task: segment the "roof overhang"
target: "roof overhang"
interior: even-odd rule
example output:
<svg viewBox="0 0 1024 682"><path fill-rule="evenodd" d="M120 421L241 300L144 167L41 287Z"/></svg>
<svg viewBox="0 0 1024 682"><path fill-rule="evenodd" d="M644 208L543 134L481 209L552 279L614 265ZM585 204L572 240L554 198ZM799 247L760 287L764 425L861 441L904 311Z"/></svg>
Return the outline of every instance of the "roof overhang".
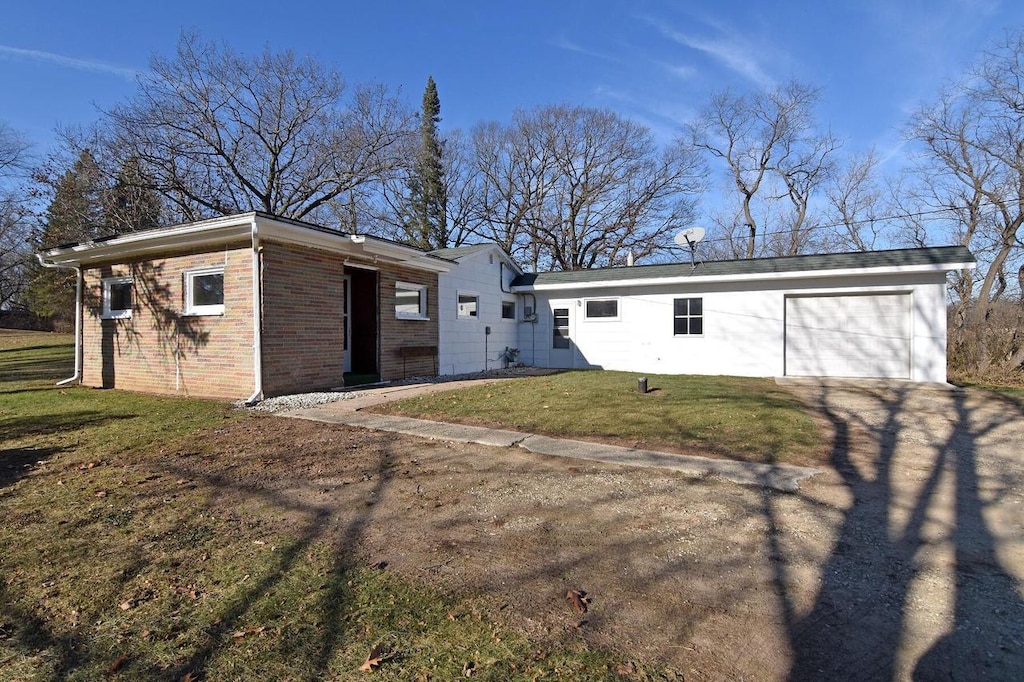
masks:
<svg viewBox="0 0 1024 682"><path fill-rule="evenodd" d="M631 287L641 287L732 282L854 277L928 273L942 273L963 269L974 269L975 262L951 262L901 266L867 267L832 269L800 270L782 272L715 275L694 275L667 277L629 278L610 280L574 282L559 282L512 286L512 291L518 293L571 290L586 290Z"/></svg>
<svg viewBox="0 0 1024 682"><path fill-rule="evenodd" d="M440 273L450 271L456 263L429 255L417 249L367 235L354 235L317 228L311 225L272 218L258 213L252 212L180 225L137 232L50 249L36 254L40 261L51 266L72 267L149 258L180 250L200 250L237 242L266 239L346 255L393 263L417 269Z"/></svg>

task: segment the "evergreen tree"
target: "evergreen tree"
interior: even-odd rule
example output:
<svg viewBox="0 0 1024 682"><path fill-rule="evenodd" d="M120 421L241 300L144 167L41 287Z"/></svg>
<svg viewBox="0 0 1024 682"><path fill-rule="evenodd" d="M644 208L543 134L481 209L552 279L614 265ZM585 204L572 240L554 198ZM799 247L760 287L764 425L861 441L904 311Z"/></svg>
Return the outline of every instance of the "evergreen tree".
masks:
<svg viewBox="0 0 1024 682"><path fill-rule="evenodd" d="M53 184L53 197L47 209L41 232L36 241L39 248L46 249L61 245L90 239L105 233L103 226L104 213L103 208L104 185L101 172L91 152L87 149L82 151L70 169L63 173ZM38 317L51 318L56 328L69 329L74 319L76 277L73 272L63 269L47 269L37 266L26 295L28 306Z"/></svg>
<svg viewBox="0 0 1024 682"><path fill-rule="evenodd" d="M438 127L440 120L440 102L435 82L431 75L428 79L423 98L420 120L420 138L414 166L409 182L409 218L406 226L407 240L410 244L426 249L444 248L448 246L447 203L447 193L444 175L443 155L443 144L439 138Z"/></svg>
<svg viewBox="0 0 1024 682"><path fill-rule="evenodd" d="M111 189L105 193L103 204L103 216L105 228L114 233L130 232L159 226L162 207L161 199L152 187L152 183L145 177L137 157L129 157L123 164Z"/></svg>

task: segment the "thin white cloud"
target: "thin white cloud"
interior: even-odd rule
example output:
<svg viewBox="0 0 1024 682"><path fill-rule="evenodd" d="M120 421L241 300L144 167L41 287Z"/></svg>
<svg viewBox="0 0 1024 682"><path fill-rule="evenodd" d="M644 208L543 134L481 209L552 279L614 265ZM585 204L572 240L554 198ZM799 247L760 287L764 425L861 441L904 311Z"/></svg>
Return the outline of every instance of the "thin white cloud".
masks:
<svg viewBox="0 0 1024 682"><path fill-rule="evenodd" d="M551 41L550 44L560 49L591 57L602 60L614 63L622 63L622 60L614 56L584 47L562 36L559 37Z"/></svg>
<svg viewBox="0 0 1024 682"><path fill-rule="evenodd" d="M747 47L748 43L732 36L722 35L718 37L699 37L678 31L665 23L651 19L650 23L668 38L686 47L705 53L720 62L727 68L767 90L775 86L775 79L770 76Z"/></svg>
<svg viewBox="0 0 1024 682"><path fill-rule="evenodd" d="M658 61L654 62L669 74L674 77L684 80L689 80L695 77L698 73L698 69L693 66L684 64L676 65Z"/></svg>
<svg viewBox="0 0 1024 682"><path fill-rule="evenodd" d="M102 73L114 75L128 80L132 80L140 73L134 69L116 66L97 61L81 59L44 51L20 48L0 44L0 57L6 57L30 61L53 64L65 68L96 73Z"/></svg>

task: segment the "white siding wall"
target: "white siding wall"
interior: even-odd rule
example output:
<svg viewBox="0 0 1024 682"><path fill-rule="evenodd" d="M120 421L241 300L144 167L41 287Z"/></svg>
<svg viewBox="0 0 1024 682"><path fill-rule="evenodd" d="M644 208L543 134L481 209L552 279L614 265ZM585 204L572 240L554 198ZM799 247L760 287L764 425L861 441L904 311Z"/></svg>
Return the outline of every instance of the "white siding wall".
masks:
<svg viewBox="0 0 1024 682"><path fill-rule="evenodd" d="M828 277L750 282L557 291L537 293L538 322L520 325L519 345L525 363L551 367L551 320L551 307L569 307L574 352L573 366L668 374L696 374L782 377L785 373L785 298L787 294L893 292L912 292L912 380L940 382L946 381L945 275L931 273L923 274L844 278L838 282ZM698 297L703 299L704 334L700 336L673 336L673 298ZM586 320L584 313L587 298L619 298L619 320Z"/></svg>
<svg viewBox="0 0 1024 682"><path fill-rule="evenodd" d="M517 347L518 339L517 330L518 320L522 318L521 304L516 295L503 292L499 278L504 274L504 289L508 290L515 273L510 268L506 259L504 269L500 264L504 259L501 249L496 248L471 254L459 260L459 265L450 272L439 274L439 374L459 374L503 367L501 356L506 347ZM476 294L479 298L477 317L467 319L457 317L459 292L466 294ZM516 319L509 320L501 318L501 304L503 300L516 301ZM484 329L489 326L492 333L486 337Z"/></svg>

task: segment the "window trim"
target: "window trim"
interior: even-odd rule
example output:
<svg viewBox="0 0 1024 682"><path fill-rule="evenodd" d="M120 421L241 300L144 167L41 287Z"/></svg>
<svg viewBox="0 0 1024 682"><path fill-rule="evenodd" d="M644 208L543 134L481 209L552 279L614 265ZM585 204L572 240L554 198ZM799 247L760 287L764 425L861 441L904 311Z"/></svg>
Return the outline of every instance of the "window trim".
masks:
<svg viewBox="0 0 1024 682"><path fill-rule="evenodd" d="M568 350L572 348L571 325L571 308L568 303L563 306L555 307L551 306L551 331L550 350ZM558 325L558 317L564 317L565 323L564 327ZM560 336L555 333L560 329L566 330L566 336ZM556 344L556 339L564 339L565 342L564 346ZM560 310L565 310L564 316L556 314Z"/></svg>
<svg viewBox="0 0 1024 682"><path fill-rule="evenodd" d="M429 320L428 301L428 285L399 281L395 281L395 318L409 320ZM399 289L418 292L418 311L415 313L402 312L398 310L398 304L397 295Z"/></svg>
<svg viewBox="0 0 1024 682"><path fill-rule="evenodd" d="M593 297L583 299L583 320L586 322L614 322L621 321L621 302L620 297ZM614 301L616 306L616 314L613 316L589 316L588 303L593 301Z"/></svg>
<svg viewBox="0 0 1024 682"><path fill-rule="evenodd" d="M704 317L703 296L680 296L672 298L672 304L673 314L672 318L673 330L673 338L704 337ZM688 320L696 319L700 319L701 323L701 332L698 334L688 332L684 334L679 334L675 332L675 320L684 318ZM675 302L678 300L701 300L701 312L698 316L689 314L689 302L687 305L687 315L675 315ZM686 326L689 330L689 321Z"/></svg>
<svg viewBox="0 0 1024 682"><path fill-rule="evenodd" d="M186 270L183 274L184 280L184 295L185 303L184 316L212 316L225 315L225 305L223 301L219 304L205 305L195 305L193 301L194 278L199 276L220 275L224 281L225 270L224 266L213 266ZM226 296L222 285L222 297Z"/></svg>
<svg viewBox="0 0 1024 682"><path fill-rule="evenodd" d="M480 320L481 310L481 297L479 293L471 290L457 290L456 295L456 320L476 321ZM476 299L475 315L465 315L461 314L460 300L462 296L472 297Z"/></svg>
<svg viewBox="0 0 1024 682"><path fill-rule="evenodd" d="M501 319L509 321L516 321L517 305L515 299L501 299ZM510 304L512 307L512 313L511 317L505 317L504 313L506 304Z"/></svg>
<svg viewBox="0 0 1024 682"><path fill-rule="evenodd" d="M101 319L128 319L132 317L134 304L134 293L133 278L130 276L116 276L112 277L106 277L101 279L102 289L102 310ZM129 309L111 309L112 293L111 289L113 285L122 285L127 283L131 288L130 298L131 298Z"/></svg>

